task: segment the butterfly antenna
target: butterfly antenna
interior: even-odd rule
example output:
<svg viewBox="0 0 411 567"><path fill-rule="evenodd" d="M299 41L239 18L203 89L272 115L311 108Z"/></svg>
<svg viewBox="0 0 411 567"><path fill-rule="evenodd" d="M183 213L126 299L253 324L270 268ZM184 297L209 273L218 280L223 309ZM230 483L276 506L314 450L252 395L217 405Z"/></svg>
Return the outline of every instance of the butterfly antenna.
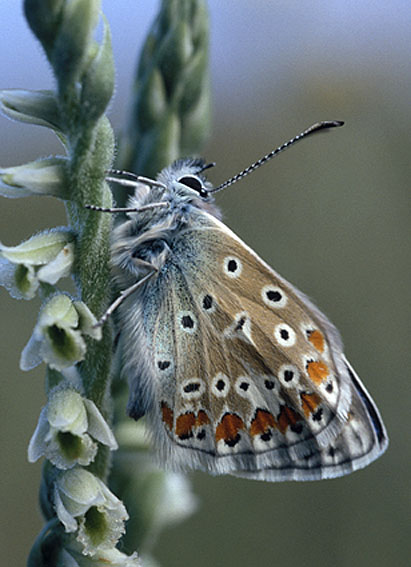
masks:
<svg viewBox="0 0 411 567"><path fill-rule="evenodd" d="M275 149L239 173L232 177L216 188L207 192L210 193L215 193L224 189L240 180L283 151L287 149L304 138L312 134L321 130L342 126L345 122L341 121L322 121L314 124L290 140Z"/></svg>

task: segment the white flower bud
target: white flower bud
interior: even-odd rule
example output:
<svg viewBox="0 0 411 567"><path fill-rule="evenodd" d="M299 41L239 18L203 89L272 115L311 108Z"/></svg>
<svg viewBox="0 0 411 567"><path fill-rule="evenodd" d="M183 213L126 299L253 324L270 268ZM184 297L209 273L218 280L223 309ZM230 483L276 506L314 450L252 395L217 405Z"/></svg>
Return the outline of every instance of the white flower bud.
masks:
<svg viewBox="0 0 411 567"><path fill-rule="evenodd" d="M78 465L87 466L93 461L97 452L97 441L107 446L112 450L117 448L117 443L109 426L98 409L92 401L84 398L75 390L70 387L57 387L51 392L48 404L42 409L36 429L30 441L28 451L28 458L30 462L34 462L44 455L55 466L60 469L68 469Z"/></svg>
<svg viewBox="0 0 411 567"><path fill-rule="evenodd" d="M60 120L57 100L56 95L53 91L40 90L42 91L34 91L19 89L6 89L0 91L0 110L9 118L22 122L44 126L56 130L60 129Z"/></svg>

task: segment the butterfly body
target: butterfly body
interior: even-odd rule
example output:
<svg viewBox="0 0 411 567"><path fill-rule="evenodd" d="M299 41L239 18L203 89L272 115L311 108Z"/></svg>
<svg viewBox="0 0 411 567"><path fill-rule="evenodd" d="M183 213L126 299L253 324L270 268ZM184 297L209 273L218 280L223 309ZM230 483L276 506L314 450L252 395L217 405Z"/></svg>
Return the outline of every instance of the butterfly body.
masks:
<svg viewBox="0 0 411 567"><path fill-rule="evenodd" d="M114 231L112 259L120 289L129 288L146 277L146 281L120 304L118 317L125 372L130 386L128 413L135 419L147 415L161 463L171 469L202 469L214 474L228 474L266 480L310 480L340 476L367 465L386 449L387 437L376 407L343 354L342 342L336 329L311 301L275 272L222 222L210 192L211 186L201 174L203 163L198 160L180 160L159 174L159 186L138 185L129 205L142 211L130 214ZM165 206L145 208L160 203Z"/></svg>

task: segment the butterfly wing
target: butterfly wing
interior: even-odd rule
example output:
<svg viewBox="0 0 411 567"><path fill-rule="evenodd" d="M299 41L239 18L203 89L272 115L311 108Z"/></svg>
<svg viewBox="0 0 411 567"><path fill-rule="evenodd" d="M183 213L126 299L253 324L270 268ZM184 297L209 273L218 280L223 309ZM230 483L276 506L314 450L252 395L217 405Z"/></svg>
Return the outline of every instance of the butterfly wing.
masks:
<svg viewBox="0 0 411 567"><path fill-rule="evenodd" d="M161 271L153 282L149 282L139 297L139 310L133 315L135 340L147 355L147 363L128 362L128 369L139 378L133 381L129 409L134 416L146 413L151 422L162 463L172 468L198 468L216 474L230 474L273 481L290 479L309 480L340 476L367 465L386 449L387 437L378 410L343 354L342 344L336 328L307 298L277 274L222 223L204 212L205 223L181 230Z"/></svg>

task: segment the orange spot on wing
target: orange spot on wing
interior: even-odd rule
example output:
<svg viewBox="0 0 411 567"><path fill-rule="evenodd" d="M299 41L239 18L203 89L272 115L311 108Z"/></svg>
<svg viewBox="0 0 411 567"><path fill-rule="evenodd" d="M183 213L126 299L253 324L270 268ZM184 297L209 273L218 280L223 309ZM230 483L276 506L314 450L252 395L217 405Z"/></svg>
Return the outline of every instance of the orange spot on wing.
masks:
<svg viewBox="0 0 411 567"><path fill-rule="evenodd" d="M238 442L239 438L238 432L246 427L242 419L236 414L226 413L221 420L216 429L215 439L216 439L217 444L220 440L224 440L228 445L233 445Z"/></svg>
<svg viewBox="0 0 411 567"><path fill-rule="evenodd" d="M197 415L193 412L187 412L178 416L176 420L175 433L180 439L185 439L193 437L193 429L210 423L210 419L204 410L200 410ZM172 429L172 417L171 419L171 425L170 429ZM170 411L172 416L172 411L166 406L166 407ZM163 413L163 421L165 421L164 416L164 410Z"/></svg>
<svg viewBox="0 0 411 567"><path fill-rule="evenodd" d="M309 332L308 337L309 342L313 345L316 350L322 353L324 351L325 343L324 335L318 330L314 330Z"/></svg>
<svg viewBox="0 0 411 567"><path fill-rule="evenodd" d="M169 408L165 402L161 402L161 406L162 418L163 422L167 425L170 430L171 431L173 427L173 417L174 419L173 411Z"/></svg>
<svg viewBox="0 0 411 567"><path fill-rule="evenodd" d="M310 378L317 385L321 384L324 379L329 375L329 369L327 365L323 362L319 361L312 361L307 364L307 371Z"/></svg>
<svg viewBox="0 0 411 567"><path fill-rule="evenodd" d="M292 427L296 425L298 421L301 421L301 416L298 414L291 408L287 406L282 406L280 413L277 420L278 424L278 428L279 428L282 434L284 434L288 427Z"/></svg>
<svg viewBox="0 0 411 567"><path fill-rule="evenodd" d="M250 428L250 434L253 436L260 435L268 432L270 428L276 428L277 424L273 415L269 411L261 409L257 409L254 418L251 423Z"/></svg>
<svg viewBox="0 0 411 567"><path fill-rule="evenodd" d="M306 417L307 417L312 413L314 412L317 407L321 402L321 398L315 393L303 393L299 396L301 397L302 405L303 410Z"/></svg>
<svg viewBox="0 0 411 567"><path fill-rule="evenodd" d="M192 412L187 412L187 413L179 415L176 421L175 433L178 437L182 439L186 439L193 436L192 430L196 423L196 415Z"/></svg>
<svg viewBox="0 0 411 567"><path fill-rule="evenodd" d="M200 426L209 424L210 422L210 420L208 416L204 410L200 410L197 415L196 422L196 426Z"/></svg>

